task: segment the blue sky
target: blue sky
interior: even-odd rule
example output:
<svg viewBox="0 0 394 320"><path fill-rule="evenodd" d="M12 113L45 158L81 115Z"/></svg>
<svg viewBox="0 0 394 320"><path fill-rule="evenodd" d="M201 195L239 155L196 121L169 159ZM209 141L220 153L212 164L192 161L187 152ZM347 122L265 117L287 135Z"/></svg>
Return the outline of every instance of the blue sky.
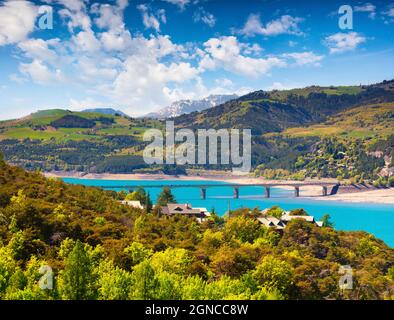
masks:
<svg viewBox="0 0 394 320"><path fill-rule="evenodd" d="M212 94L245 93L256 90L284 89L312 85L337 85L366 84L394 78L394 2L386 1L361 2L357 1L310 1L250 0L246 1L224 0L134 0L94 1L71 0L21 1L0 1L0 119L21 117L38 109L61 108L76 110L94 107L116 107L132 115L142 115L181 99L198 99ZM353 9L353 29L341 29L338 24L338 8L346 3ZM53 29L41 29L39 22L51 9L53 13Z"/></svg>

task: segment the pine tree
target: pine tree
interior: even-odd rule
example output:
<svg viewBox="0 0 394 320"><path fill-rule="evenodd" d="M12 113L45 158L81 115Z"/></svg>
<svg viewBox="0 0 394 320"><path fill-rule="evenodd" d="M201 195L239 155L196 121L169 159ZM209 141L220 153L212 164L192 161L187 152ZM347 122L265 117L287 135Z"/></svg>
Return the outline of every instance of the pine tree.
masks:
<svg viewBox="0 0 394 320"><path fill-rule="evenodd" d="M169 203L175 203L176 201L174 197L171 192L170 188L166 187L165 187L159 195L156 204L159 206L165 206Z"/></svg>
<svg viewBox="0 0 394 320"><path fill-rule="evenodd" d="M63 299L76 300L85 300L94 298L93 293L94 278L92 274L92 264L83 244L78 240L65 261L65 267L60 276L59 290Z"/></svg>

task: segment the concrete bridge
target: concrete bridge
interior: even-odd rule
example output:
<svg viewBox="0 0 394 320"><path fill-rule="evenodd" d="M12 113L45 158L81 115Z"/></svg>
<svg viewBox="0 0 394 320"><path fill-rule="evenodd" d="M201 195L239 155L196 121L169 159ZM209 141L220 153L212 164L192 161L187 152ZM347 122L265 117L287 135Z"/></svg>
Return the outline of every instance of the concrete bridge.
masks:
<svg viewBox="0 0 394 320"><path fill-rule="evenodd" d="M96 186L105 189L126 189L131 192L138 188L168 188L172 189L177 188L200 188L201 198L206 199L207 188L223 187L232 188L234 189L233 196L237 200L239 197L239 189L245 187L264 187L264 193L266 198L270 198L271 194L271 188L276 187L294 187L294 197L300 197L300 188L307 186L316 186L322 188L322 196L328 196L328 188L332 187L331 188L331 194L335 188L339 185L334 183L316 182L301 182L299 183L270 183L242 184L227 183L219 184L180 184L182 185L174 184L150 185L137 185L133 186L127 185L108 185Z"/></svg>

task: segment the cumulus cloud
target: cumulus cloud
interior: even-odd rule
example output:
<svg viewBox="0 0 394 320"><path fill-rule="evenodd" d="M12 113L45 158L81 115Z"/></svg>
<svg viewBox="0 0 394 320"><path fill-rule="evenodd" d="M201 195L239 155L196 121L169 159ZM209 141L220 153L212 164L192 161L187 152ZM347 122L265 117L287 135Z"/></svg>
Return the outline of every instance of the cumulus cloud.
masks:
<svg viewBox="0 0 394 320"><path fill-rule="evenodd" d="M284 57L293 59L294 60L296 65L302 66L303 65L307 65L320 66L320 61L325 57L321 55L318 55L310 51L306 52L299 52L289 53L283 54Z"/></svg>
<svg viewBox="0 0 394 320"><path fill-rule="evenodd" d="M289 15L282 15L279 19L273 20L269 22L264 26L262 23L258 14L251 14L248 18L243 28L238 33L248 36L260 35L269 36L275 36L281 34L286 34L301 35L302 33L299 27L299 23L301 23L304 19L297 17L293 17Z"/></svg>
<svg viewBox="0 0 394 320"><path fill-rule="evenodd" d="M173 84L180 84L193 79L197 76L198 71L188 63L184 62L176 63L172 63L168 65L158 61L156 57L150 56L133 55L128 57L124 64L124 69L117 77L109 89L109 93L117 102L135 107L134 113L139 110L145 112L172 101L174 92L170 85Z"/></svg>
<svg viewBox="0 0 394 320"><path fill-rule="evenodd" d="M106 107L106 105L102 102L94 99L90 97L87 97L89 98L79 100L71 98L69 103L68 105L68 109L73 110L81 110L91 108L95 108Z"/></svg>
<svg viewBox="0 0 394 320"><path fill-rule="evenodd" d="M187 4L188 4L192 1L188 0L162 0L162 1L176 5L181 9L183 10Z"/></svg>
<svg viewBox="0 0 394 320"><path fill-rule="evenodd" d="M83 0L54 0L65 8L59 10L59 14L63 20L67 23L68 28L70 32L74 32L75 29L80 28L84 30L89 30L91 27L91 20L86 10L86 6Z"/></svg>
<svg viewBox="0 0 394 320"><path fill-rule="evenodd" d="M19 69L21 73L31 78L35 82L41 84L49 84L55 81L62 80L63 76L60 70L58 69L53 72L48 68L48 66L41 61L36 59L35 59L30 63L24 63L20 64Z"/></svg>
<svg viewBox="0 0 394 320"><path fill-rule="evenodd" d="M375 19L376 15L376 6L371 3L364 3L366 4L356 6L354 7L354 11L357 12L364 12L368 13L368 17L371 19Z"/></svg>
<svg viewBox="0 0 394 320"><path fill-rule="evenodd" d="M165 10L161 9L156 12L156 14L149 12L150 11L148 6L144 4L141 4L137 6L138 10L141 12L143 20L143 25L144 23L145 28L151 28L157 31L158 32L160 32L160 23L166 23L166 19Z"/></svg>
<svg viewBox="0 0 394 320"><path fill-rule="evenodd" d="M81 31L76 35L72 37L72 41L74 44L77 51L94 52L98 51L101 47L101 43L100 42L96 37L94 33L90 28L89 30L85 31Z"/></svg>
<svg viewBox="0 0 394 320"><path fill-rule="evenodd" d="M194 22L200 22L204 23L210 27L212 27L211 28L215 26L216 20L215 16L211 13L207 12L204 8L200 7L194 12L193 17Z"/></svg>
<svg viewBox="0 0 394 320"><path fill-rule="evenodd" d="M265 88L266 91L279 90L288 90L294 88L293 86L285 85L283 83L279 82L274 82L273 84Z"/></svg>
<svg viewBox="0 0 394 320"><path fill-rule="evenodd" d="M47 40L39 39L31 39L25 40L19 43L18 46L24 53L26 57L33 59L37 59L41 60L52 61L56 60L57 56L56 52L54 48L60 43L60 39L56 38L45 41Z"/></svg>
<svg viewBox="0 0 394 320"><path fill-rule="evenodd" d="M394 20L394 3L392 3L388 5L384 11L382 11L382 18L385 24L388 24L393 22Z"/></svg>
<svg viewBox="0 0 394 320"><path fill-rule="evenodd" d="M354 50L362 43L366 42L366 38L356 32L344 33L340 32L332 35L325 38L325 43L328 47L331 54L340 53Z"/></svg>
<svg viewBox="0 0 394 320"><path fill-rule="evenodd" d="M282 67L286 66L286 62L279 58L275 57L259 58L255 58L244 55L241 51L241 46L236 37L232 36L226 36L228 37L212 38L204 43L205 53L200 63L200 70L207 70L219 68L223 68L228 71L244 75L253 76L259 76L267 73L274 67Z"/></svg>
<svg viewBox="0 0 394 320"><path fill-rule="evenodd" d="M122 51L131 45L131 33L126 29L124 21L124 11L128 4L128 0L117 0L116 5L102 4L96 3L91 7L91 11L96 17L94 20L96 26L104 31L99 33L97 37L101 42L102 48L108 51Z"/></svg>
<svg viewBox="0 0 394 320"><path fill-rule="evenodd" d="M128 1L117 1L116 5L103 4L95 3L91 8L91 12L98 16L94 20L95 23L99 28L104 29L106 28L112 30L117 30L125 28L124 27L123 14L124 9L127 7Z"/></svg>
<svg viewBox="0 0 394 320"><path fill-rule="evenodd" d="M390 8L389 9L386 13L388 16L393 17L394 17L394 6Z"/></svg>
<svg viewBox="0 0 394 320"><path fill-rule="evenodd" d="M0 5L0 46L17 43L26 39L27 36L34 30L34 26L35 22L38 12L38 8L31 3L27 1L5 1L3 5Z"/></svg>
<svg viewBox="0 0 394 320"><path fill-rule="evenodd" d="M275 68L281 68L293 63L295 65L318 65L323 57L310 52L291 52L286 55L264 55L264 50L256 43L239 41L236 36L213 37L202 43L187 43L182 45L173 42L170 36L160 34L160 28L166 21L165 10L154 10L148 5L138 5L145 27L159 31L147 37L140 33L131 33L126 27L124 20L124 11L128 4L128 0L118 0L108 4L78 0L50 0L59 5L59 12L69 33L61 39L28 39L29 31L15 40L19 62L19 73L11 75L13 80L19 82L30 81L44 85L66 84L72 93L72 85L87 95L69 102L75 109L87 105L99 105L98 101L108 101L115 106L121 106L130 114L143 114L179 99L196 99L215 93L247 93L252 88L237 88L228 78L222 78L206 87L204 83L206 72L218 70L225 72L218 77L224 77L226 72L248 77L257 77L268 75ZM279 19L266 24L260 34L269 35L284 33L300 34L298 24L302 19L285 16ZM213 26L216 20L204 10L199 10L199 16L194 16L195 20ZM168 1L183 8L192 1Z"/></svg>

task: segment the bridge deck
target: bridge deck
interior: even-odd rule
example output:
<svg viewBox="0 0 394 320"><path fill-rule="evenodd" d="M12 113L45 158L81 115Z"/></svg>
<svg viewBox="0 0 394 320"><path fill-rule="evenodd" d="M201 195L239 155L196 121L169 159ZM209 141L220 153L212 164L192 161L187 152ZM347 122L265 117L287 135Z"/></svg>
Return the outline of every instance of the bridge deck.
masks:
<svg viewBox="0 0 394 320"><path fill-rule="evenodd" d="M214 184L171 184L149 185L143 185L145 184L140 185L136 184L137 185L95 185L95 187L100 187L106 189L118 189L139 188L137 187L146 188L162 188L166 187L171 188L202 188L225 187L237 188L246 187L279 187L283 186L290 187L316 186L325 187L335 186L337 183L319 183L315 182L315 183L280 183L248 184Z"/></svg>

